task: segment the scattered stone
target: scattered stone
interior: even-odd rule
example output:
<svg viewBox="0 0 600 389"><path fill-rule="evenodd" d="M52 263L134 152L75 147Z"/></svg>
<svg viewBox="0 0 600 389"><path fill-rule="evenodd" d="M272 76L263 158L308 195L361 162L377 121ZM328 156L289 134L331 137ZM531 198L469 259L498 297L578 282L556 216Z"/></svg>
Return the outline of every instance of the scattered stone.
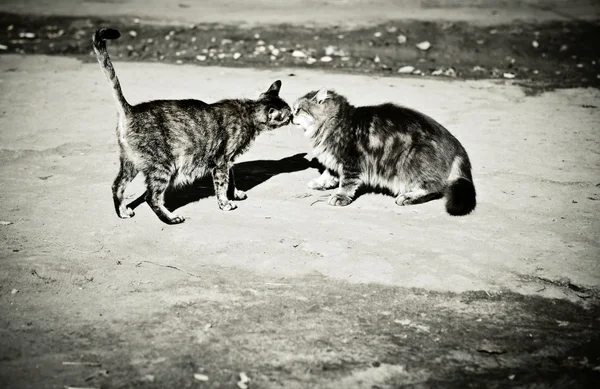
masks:
<svg viewBox="0 0 600 389"><path fill-rule="evenodd" d="M12 289L11 291L11 295L14 295L20 291L16 289Z"/></svg>
<svg viewBox="0 0 600 389"><path fill-rule="evenodd" d="M576 65L578 69L579 68L583 68L584 66L584 64L580 63Z"/></svg>
<svg viewBox="0 0 600 389"><path fill-rule="evenodd" d="M234 42L230 39L225 38L221 40L221 45L224 45L231 44Z"/></svg>
<svg viewBox="0 0 600 389"><path fill-rule="evenodd" d="M537 70L533 70L533 74L537 75L538 73L539 75L539 71Z"/></svg>
<svg viewBox="0 0 600 389"><path fill-rule="evenodd" d="M233 58L234 60L238 60L242 55L241 53L237 52L233 54Z"/></svg>
<svg viewBox="0 0 600 389"><path fill-rule="evenodd" d="M559 327L565 327L569 325L570 323L568 321L564 321L556 320L557 323Z"/></svg>
<svg viewBox="0 0 600 389"><path fill-rule="evenodd" d="M407 41L407 37L405 35L401 34L399 36L398 34L397 40L399 44L405 44Z"/></svg>
<svg viewBox="0 0 600 389"><path fill-rule="evenodd" d="M176 60L176 64L183 64L183 61L181 60Z"/></svg>
<svg viewBox="0 0 600 389"><path fill-rule="evenodd" d="M133 30L131 30L130 32L129 30L129 35L134 38L137 37L137 32Z"/></svg>
<svg viewBox="0 0 600 389"><path fill-rule="evenodd" d="M498 345L486 339L484 339L479 345L476 350L479 352L490 354L501 354L505 353L505 350Z"/></svg>
<svg viewBox="0 0 600 389"><path fill-rule="evenodd" d="M292 53L292 56L296 58L304 58L308 56L303 52L298 50L294 50Z"/></svg>
<svg viewBox="0 0 600 389"><path fill-rule="evenodd" d="M315 58L311 57L309 57L306 61L306 63L310 65L315 63L318 61Z"/></svg>
<svg viewBox="0 0 600 389"><path fill-rule="evenodd" d="M330 62L332 61L332 57L328 56L324 56L320 58L320 61L323 62Z"/></svg>
<svg viewBox="0 0 600 389"><path fill-rule="evenodd" d="M534 48L538 48L539 46L539 45L538 41L534 40L533 42L532 40L532 45Z"/></svg>
<svg viewBox="0 0 600 389"><path fill-rule="evenodd" d="M497 34L497 30L495 29L493 29L488 32L492 35L493 35Z"/></svg>
<svg viewBox="0 0 600 389"><path fill-rule="evenodd" d="M258 39L256 40L260 39L260 34L256 33L254 35L254 39Z"/></svg>
<svg viewBox="0 0 600 389"><path fill-rule="evenodd" d="M510 380L514 380L515 376L516 375L512 374L508 376L509 381Z"/></svg>
<svg viewBox="0 0 600 389"><path fill-rule="evenodd" d="M224 53L220 53L216 56L220 59L222 59L226 57L226 54Z"/></svg>
<svg viewBox="0 0 600 389"><path fill-rule="evenodd" d="M430 49L431 47L431 46L430 42L426 41L424 41L417 44L416 45L417 48L422 51L426 51Z"/></svg>
<svg viewBox="0 0 600 389"><path fill-rule="evenodd" d="M398 29L394 26L391 26L386 29L387 31L387 32L391 33L395 33L397 30Z"/></svg>
<svg viewBox="0 0 600 389"><path fill-rule="evenodd" d="M381 61L379 56L377 54L375 58L374 57L374 62L376 63L380 63Z"/></svg>
<svg viewBox="0 0 600 389"><path fill-rule="evenodd" d="M416 69L411 73L414 75L420 75L422 74L421 70L417 69Z"/></svg>
<svg viewBox="0 0 600 389"><path fill-rule="evenodd" d="M516 77L515 74L506 72L507 73L503 73L503 77L507 79L514 79Z"/></svg>
<svg viewBox="0 0 600 389"><path fill-rule="evenodd" d="M568 49L568 45L564 44L562 45L561 46L559 50L561 52L567 51Z"/></svg>
<svg viewBox="0 0 600 389"><path fill-rule="evenodd" d="M195 379L199 381L203 381L204 382L209 380L209 378L208 376L203 374L195 373L194 376Z"/></svg>
<svg viewBox="0 0 600 389"><path fill-rule="evenodd" d="M276 48L274 48L271 50L271 54L274 56L278 56L280 54L280 50Z"/></svg>
<svg viewBox="0 0 600 389"><path fill-rule="evenodd" d="M13 224L13 222L7 221L0 221L0 225L9 225Z"/></svg>
<svg viewBox="0 0 600 389"><path fill-rule="evenodd" d="M412 66L402 66L398 71L398 73L404 74L408 74L413 72L416 69Z"/></svg>
<svg viewBox="0 0 600 389"><path fill-rule="evenodd" d="M374 36L378 38L382 36L382 33L380 32L376 32L375 31Z"/></svg>
<svg viewBox="0 0 600 389"><path fill-rule="evenodd" d="M142 382L154 382L155 378L155 376L151 374L146 374L139 380Z"/></svg>
<svg viewBox="0 0 600 389"><path fill-rule="evenodd" d="M211 328L212 328L212 324L211 323L207 323L204 327L204 330L207 331Z"/></svg>
<svg viewBox="0 0 600 389"><path fill-rule="evenodd" d="M477 65L472 68L472 71L477 72L481 72L485 71L485 68L482 67L478 65Z"/></svg>
<svg viewBox="0 0 600 389"><path fill-rule="evenodd" d="M197 55L196 58L198 61L205 61L207 58L207 56L205 55Z"/></svg>
<svg viewBox="0 0 600 389"><path fill-rule="evenodd" d="M36 34L31 32L22 32L17 35L21 38L30 39L34 39L36 36Z"/></svg>
<svg viewBox="0 0 600 389"><path fill-rule="evenodd" d="M483 40L477 40L476 43L480 45L482 45L486 42Z"/></svg>
<svg viewBox="0 0 600 389"><path fill-rule="evenodd" d="M441 68L443 69L438 69L432 72L432 75L435 76L440 76L455 77L457 76L456 71L452 68L445 69Z"/></svg>
<svg viewBox="0 0 600 389"><path fill-rule="evenodd" d="M138 24L140 23L140 19L138 18L134 18L133 21L133 23Z"/></svg>
<svg viewBox="0 0 600 389"><path fill-rule="evenodd" d="M1 44L0 45L0 50L7 50L8 48L8 46Z"/></svg>

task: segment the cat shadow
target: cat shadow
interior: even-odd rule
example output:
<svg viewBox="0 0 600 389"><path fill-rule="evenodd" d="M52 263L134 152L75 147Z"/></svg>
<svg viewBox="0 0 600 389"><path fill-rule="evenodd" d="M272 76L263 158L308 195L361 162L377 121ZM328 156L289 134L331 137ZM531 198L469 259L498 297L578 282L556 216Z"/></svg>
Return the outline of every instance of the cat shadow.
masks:
<svg viewBox="0 0 600 389"><path fill-rule="evenodd" d="M311 168L318 169L319 167L314 159L310 161L305 158L306 153L301 153L278 160L257 160L238 163L233 166L235 180L237 188L243 191L247 191L263 183L272 177L284 173L293 173ZM208 175L188 185L177 188L169 188L165 194L165 205L168 210L173 211L190 203L198 201L215 195L212 176ZM145 202L145 193L127 205L133 209Z"/></svg>

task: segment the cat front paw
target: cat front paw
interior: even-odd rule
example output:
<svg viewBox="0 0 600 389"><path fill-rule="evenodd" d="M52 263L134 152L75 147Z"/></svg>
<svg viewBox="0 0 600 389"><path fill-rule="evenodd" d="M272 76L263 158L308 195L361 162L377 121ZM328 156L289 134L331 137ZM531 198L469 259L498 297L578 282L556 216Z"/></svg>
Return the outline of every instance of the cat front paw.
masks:
<svg viewBox="0 0 600 389"><path fill-rule="evenodd" d="M234 203L228 202L224 203L219 203L219 205L220 209L224 211L229 211L234 210L238 207Z"/></svg>
<svg viewBox="0 0 600 389"><path fill-rule="evenodd" d="M407 206L412 204L412 198L404 195L398 195L400 196L396 197L395 202L398 206Z"/></svg>
<svg viewBox="0 0 600 389"><path fill-rule="evenodd" d="M239 200L237 201L244 200L248 197L246 193L244 191L238 190L236 189L234 193L234 200Z"/></svg>
<svg viewBox="0 0 600 389"><path fill-rule="evenodd" d="M308 184L308 188L314 190L325 190L332 189L337 187L339 183L339 181L335 179L325 180L324 180L320 178L318 178L311 180Z"/></svg>
<svg viewBox="0 0 600 389"><path fill-rule="evenodd" d="M166 223L172 225L183 223L185 220L186 219L182 216L176 215L172 215L174 216L170 218L165 220Z"/></svg>
<svg viewBox="0 0 600 389"><path fill-rule="evenodd" d="M131 208L127 207L121 207L119 210L118 215L120 218L125 219L131 218L136 215L135 214L133 210Z"/></svg>
<svg viewBox="0 0 600 389"><path fill-rule="evenodd" d="M348 196L341 194L334 194L328 199L328 204L334 206L346 206L352 202L352 199Z"/></svg>

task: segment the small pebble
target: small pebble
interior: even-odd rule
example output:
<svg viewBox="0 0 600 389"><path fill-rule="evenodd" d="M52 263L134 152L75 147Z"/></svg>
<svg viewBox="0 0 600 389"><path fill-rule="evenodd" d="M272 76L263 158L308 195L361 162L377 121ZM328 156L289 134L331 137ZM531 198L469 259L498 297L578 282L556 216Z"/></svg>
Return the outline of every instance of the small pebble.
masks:
<svg viewBox="0 0 600 389"><path fill-rule="evenodd" d="M399 44L405 44L407 41L407 37L405 35L401 34L399 36L398 34L397 40Z"/></svg>
<svg viewBox="0 0 600 389"><path fill-rule="evenodd" d="M198 61L205 61L207 58L207 56L203 55L197 55L196 58Z"/></svg>
<svg viewBox="0 0 600 389"><path fill-rule="evenodd" d="M7 50L8 48L8 46L1 44L0 45L0 50Z"/></svg>
<svg viewBox="0 0 600 389"><path fill-rule="evenodd" d="M514 79L516 77L515 74L511 73L507 73L509 72L503 74L503 77L507 79Z"/></svg>
<svg viewBox="0 0 600 389"><path fill-rule="evenodd" d="M375 38L376 36L377 38L382 36L382 33L380 32L375 32L374 34Z"/></svg>
<svg viewBox="0 0 600 389"><path fill-rule="evenodd" d="M311 57L309 57L306 61L306 63L310 65L315 63L318 61L315 58Z"/></svg>
<svg viewBox="0 0 600 389"><path fill-rule="evenodd" d="M397 30L397 28L393 26L390 27L388 27L387 30L389 33L395 33Z"/></svg>
<svg viewBox="0 0 600 389"><path fill-rule="evenodd" d="M407 74L411 73L416 69L412 66L403 66L405 67L401 67L398 71L398 73Z"/></svg>
<svg viewBox="0 0 600 389"><path fill-rule="evenodd" d="M233 54L233 59L235 60L239 59L242 55L241 53L237 52Z"/></svg>
<svg viewBox="0 0 600 389"><path fill-rule="evenodd" d="M12 289L11 292L12 295L14 295L20 291L16 289Z"/></svg>
<svg viewBox="0 0 600 389"><path fill-rule="evenodd" d="M23 32L19 33L19 35L20 38L33 39L36 37L35 33L29 32Z"/></svg>
<svg viewBox="0 0 600 389"><path fill-rule="evenodd" d="M209 379L209 377L208 376L203 374L195 373L194 376L195 379L199 381L208 381Z"/></svg>
<svg viewBox="0 0 600 389"><path fill-rule="evenodd" d="M424 41L417 44L416 45L416 46L419 50L426 51L430 49L431 47L431 46L430 42L426 41Z"/></svg>
<svg viewBox="0 0 600 389"><path fill-rule="evenodd" d="M379 56L377 54L375 58L374 57L374 62L376 63L380 63L381 61Z"/></svg>
<svg viewBox="0 0 600 389"><path fill-rule="evenodd" d="M298 50L294 50L292 53L292 56L296 58L304 58L308 56L303 52Z"/></svg>
<svg viewBox="0 0 600 389"><path fill-rule="evenodd" d="M137 38L137 32L133 30L132 30L128 32L130 33L129 34L130 36L135 38L136 36Z"/></svg>

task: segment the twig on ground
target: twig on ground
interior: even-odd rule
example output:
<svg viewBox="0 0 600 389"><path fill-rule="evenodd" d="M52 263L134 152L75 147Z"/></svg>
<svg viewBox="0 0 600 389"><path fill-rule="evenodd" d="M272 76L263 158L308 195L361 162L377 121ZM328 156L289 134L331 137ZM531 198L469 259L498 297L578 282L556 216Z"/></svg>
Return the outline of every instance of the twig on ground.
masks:
<svg viewBox="0 0 600 389"><path fill-rule="evenodd" d="M62 365L69 366L81 366L79 365L88 366L98 367L102 366L101 363L94 362L74 361L64 361L63 360Z"/></svg>
<svg viewBox="0 0 600 389"><path fill-rule="evenodd" d="M172 265L166 265L158 263L152 261L144 260L145 261L140 261L136 266L136 267L140 267L142 263L147 263L162 267L169 268L185 273L189 275L197 278L201 278L202 277L198 275Z"/></svg>

